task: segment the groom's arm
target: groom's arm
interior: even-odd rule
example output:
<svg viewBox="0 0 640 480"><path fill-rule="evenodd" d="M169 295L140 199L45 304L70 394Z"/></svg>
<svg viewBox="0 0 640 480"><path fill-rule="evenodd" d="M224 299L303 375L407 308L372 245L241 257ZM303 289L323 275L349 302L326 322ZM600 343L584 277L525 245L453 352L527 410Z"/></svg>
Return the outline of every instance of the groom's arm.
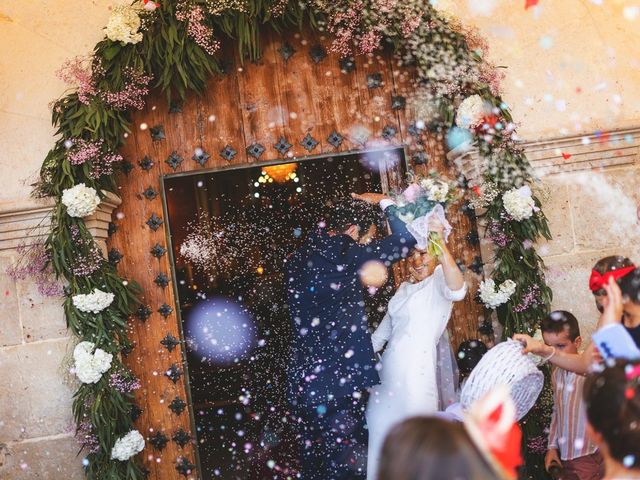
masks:
<svg viewBox="0 0 640 480"><path fill-rule="evenodd" d="M373 260L378 260L390 264L405 257L416 244L416 240L407 229L405 223L394 214L395 206L393 202L386 196L379 194L364 194L365 195L353 196L369 203L378 203L383 210L389 223L391 234L382 240L374 241L367 245L353 245L348 254L349 257L348 262L358 268L368 261ZM371 198L365 196L371 195Z"/></svg>
<svg viewBox="0 0 640 480"><path fill-rule="evenodd" d="M405 227L403 222L388 215L390 222L394 224L390 235L381 240L373 241L367 245L353 245L348 252L348 263L358 268L368 261L373 260L378 260L388 265L406 257L416 244L416 240Z"/></svg>

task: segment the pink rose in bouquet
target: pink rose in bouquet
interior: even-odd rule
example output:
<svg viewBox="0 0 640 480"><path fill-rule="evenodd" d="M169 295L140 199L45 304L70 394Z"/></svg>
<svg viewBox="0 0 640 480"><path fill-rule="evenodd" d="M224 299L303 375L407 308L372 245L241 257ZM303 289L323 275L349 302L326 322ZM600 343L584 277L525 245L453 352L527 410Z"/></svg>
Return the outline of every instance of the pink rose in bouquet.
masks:
<svg viewBox="0 0 640 480"><path fill-rule="evenodd" d="M409 202L412 203L416 201L421 192L421 188L417 183L412 183L402 192L402 196Z"/></svg>

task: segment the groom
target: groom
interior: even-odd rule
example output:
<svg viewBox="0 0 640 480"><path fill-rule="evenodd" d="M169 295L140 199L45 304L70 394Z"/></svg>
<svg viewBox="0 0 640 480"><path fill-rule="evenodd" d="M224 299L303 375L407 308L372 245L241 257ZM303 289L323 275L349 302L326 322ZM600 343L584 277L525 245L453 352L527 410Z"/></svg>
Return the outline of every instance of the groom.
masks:
<svg viewBox="0 0 640 480"><path fill-rule="evenodd" d="M387 266L406 256L416 243L402 221L390 214L392 201L382 194L366 193L361 195L354 194L333 207L325 228L310 236L288 262L287 273L288 300L293 328L291 359L288 371L289 399L293 407L293 416L299 428L299 443L302 450L301 479L318 480L366 478L367 435L364 416L367 388L379 382L378 374L364 307L364 293L358 274L368 261L378 261ZM393 233L382 240L364 243L363 237L370 236L380 215L373 206L378 204L384 211Z"/></svg>

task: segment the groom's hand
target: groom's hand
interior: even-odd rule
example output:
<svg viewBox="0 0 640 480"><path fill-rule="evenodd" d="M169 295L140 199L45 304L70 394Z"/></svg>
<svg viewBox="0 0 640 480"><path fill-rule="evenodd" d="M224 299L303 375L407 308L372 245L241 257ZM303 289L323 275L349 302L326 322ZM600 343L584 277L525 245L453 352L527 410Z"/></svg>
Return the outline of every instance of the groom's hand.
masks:
<svg viewBox="0 0 640 480"><path fill-rule="evenodd" d="M357 200L360 200L370 204L378 204L382 200L390 198L387 195L378 193L368 192L360 194L355 193L351 193L351 197Z"/></svg>

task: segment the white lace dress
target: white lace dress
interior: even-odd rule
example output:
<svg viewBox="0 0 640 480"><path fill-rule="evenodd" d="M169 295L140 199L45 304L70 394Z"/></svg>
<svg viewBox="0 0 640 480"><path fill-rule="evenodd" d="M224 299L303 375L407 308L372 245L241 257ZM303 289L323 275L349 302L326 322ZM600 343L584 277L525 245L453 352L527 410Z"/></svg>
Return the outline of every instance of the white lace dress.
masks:
<svg viewBox="0 0 640 480"><path fill-rule="evenodd" d="M403 283L389 302L387 313L372 337L374 351L380 351L387 344L381 359L380 384L372 388L366 413L369 436L368 459L368 479L375 479L381 449L385 436L393 425L411 416L435 414L439 408L437 361L439 343L450 353L446 328L451 313L453 302L461 300L466 295L466 283L460 290L454 291L447 287L441 265L437 266L433 274L419 283Z"/></svg>

